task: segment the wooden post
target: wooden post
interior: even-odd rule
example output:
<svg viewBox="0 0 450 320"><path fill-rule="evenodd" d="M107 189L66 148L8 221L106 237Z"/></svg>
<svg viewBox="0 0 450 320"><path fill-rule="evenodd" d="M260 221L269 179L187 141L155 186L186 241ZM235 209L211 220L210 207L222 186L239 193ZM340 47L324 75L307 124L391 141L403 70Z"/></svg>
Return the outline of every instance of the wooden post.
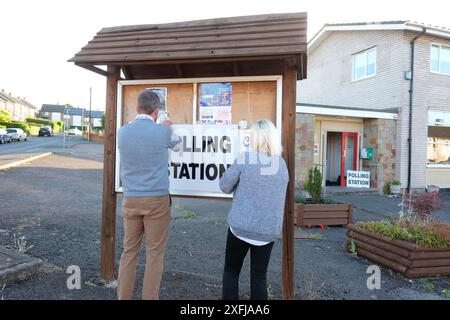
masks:
<svg viewBox="0 0 450 320"><path fill-rule="evenodd" d="M117 84L120 76L120 68L117 66L107 66L107 73L106 103L105 110L105 133L104 150L103 183L102 223L101 228L101 262L100 260L101 277L105 280L111 280L114 278L115 250L116 214L115 172L115 165L116 121Z"/></svg>
<svg viewBox="0 0 450 320"><path fill-rule="evenodd" d="M295 202L295 128L296 106L296 85L297 73L295 59L287 59L284 72L282 84L282 121L283 135L282 139L283 143L283 156L286 162L287 167L289 171L290 180L287 189L283 227L282 256L283 265L282 270L283 287L282 290L283 299L292 299L295 295L294 272L295 268L294 259L294 224Z"/></svg>

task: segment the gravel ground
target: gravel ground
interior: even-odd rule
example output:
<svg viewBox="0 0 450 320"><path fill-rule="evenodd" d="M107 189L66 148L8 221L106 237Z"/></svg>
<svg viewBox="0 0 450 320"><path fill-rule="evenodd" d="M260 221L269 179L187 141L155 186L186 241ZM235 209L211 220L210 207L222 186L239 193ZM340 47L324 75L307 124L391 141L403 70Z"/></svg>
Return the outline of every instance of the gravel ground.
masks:
<svg viewBox="0 0 450 320"><path fill-rule="evenodd" d="M102 182L102 145L92 144L81 144L72 148L70 153L55 155L35 161L27 165L0 172L0 222L0 246L14 246L14 237L25 236L29 253L46 261L46 272L25 281L8 285L0 292L0 298L13 299L115 299L115 289L99 280L99 250ZM367 267L373 263L359 257L354 257L345 250L346 229L337 227L324 229L301 229L302 239L295 240L296 288L296 299L442 299L441 289L450 289L450 277L408 280L382 267L381 290L369 290L366 285ZM161 291L161 299L220 299L221 281L227 228L226 217L231 202L227 200L215 200L174 198L171 224ZM393 199L372 195L351 195L356 204L355 220L381 219L378 206L371 210L371 203L379 204L380 200L392 202L391 208L397 208ZM269 294L271 299L281 299L281 241L276 241L269 267ZM66 286L66 268L70 265L77 265L81 268L82 286L80 290L69 290ZM118 263L123 233L121 210L121 197L119 197L117 215L117 246L116 263ZM241 295L245 300L249 295L249 261L246 260L241 277ZM144 265L144 251L139 259L135 297L139 299ZM341 196L343 201L350 196Z"/></svg>

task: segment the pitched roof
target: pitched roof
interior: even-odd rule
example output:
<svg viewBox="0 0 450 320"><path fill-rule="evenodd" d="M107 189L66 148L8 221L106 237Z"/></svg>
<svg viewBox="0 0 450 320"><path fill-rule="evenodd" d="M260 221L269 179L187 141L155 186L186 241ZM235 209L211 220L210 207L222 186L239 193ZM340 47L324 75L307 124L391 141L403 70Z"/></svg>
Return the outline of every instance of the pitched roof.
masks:
<svg viewBox="0 0 450 320"><path fill-rule="evenodd" d="M288 13L286 14L272 14L203 20L162 24L140 25L104 28L79 52L70 61L78 64L93 65L103 65L115 63L174 60L186 60L211 58L268 56L275 55L299 55L306 52L307 13Z"/></svg>
<svg viewBox="0 0 450 320"><path fill-rule="evenodd" d="M0 90L0 98L1 96L3 100L9 102L16 103L17 101L12 95L8 94L2 90L1 92Z"/></svg>
<svg viewBox="0 0 450 320"><path fill-rule="evenodd" d="M425 30L425 34L441 38L450 39L450 29L437 26L427 25L422 23L405 20L400 20L398 21L365 22L342 23L330 24L325 24L308 43L308 49L312 50L316 47L321 44L322 41L326 39L327 35L332 32L341 31L357 31L380 30L403 30L415 32L421 32Z"/></svg>
<svg viewBox="0 0 450 320"><path fill-rule="evenodd" d="M51 112L64 113L67 115L79 115L79 116L83 115L86 117L90 116L89 115L89 110L88 110L84 108L74 107L67 105L61 105L43 104L41 108L41 112ZM96 110L91 112L92 114L92 118L101 118L105 112Z"/></svg>
<svg viewBox="0 0 450 320"><path fill-rule="evenodd" d="M0 92L0 99L1 99L7 102L18 103L26 106L27 107L34 109L37 109L37 107L36 107L24 98L16 97L12 96L10 93L8 94L3 90L1 91Z"/></svg>
<svg viewBox="0 0 450 320"><path fill-rule="evenodd" d="M53 112L64 113L64 111L67 107L64 105L59 105L43 104L41 108L41 112Z"/></svg>

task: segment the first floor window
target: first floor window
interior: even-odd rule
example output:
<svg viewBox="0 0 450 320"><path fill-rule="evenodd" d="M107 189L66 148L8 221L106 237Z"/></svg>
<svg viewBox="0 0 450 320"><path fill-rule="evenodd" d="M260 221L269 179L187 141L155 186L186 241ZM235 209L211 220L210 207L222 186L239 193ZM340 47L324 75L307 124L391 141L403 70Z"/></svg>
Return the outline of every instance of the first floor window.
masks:
<svg viewBox="0 0 450 320"><path fill-rule="evenodd" d="M354 81L366 78L372 76L376 74L376 48L372 48L370 49L353 55L353 73L352 78Z"/></svg>
<svg viewBox="0 0 450 320"><path fill-rule="evenodd" d="M445 74L450 75L450 47L448 47L440 45L432 45L431 48L431 60L430 58L431 64L430 62L431 71Z"/></svg>

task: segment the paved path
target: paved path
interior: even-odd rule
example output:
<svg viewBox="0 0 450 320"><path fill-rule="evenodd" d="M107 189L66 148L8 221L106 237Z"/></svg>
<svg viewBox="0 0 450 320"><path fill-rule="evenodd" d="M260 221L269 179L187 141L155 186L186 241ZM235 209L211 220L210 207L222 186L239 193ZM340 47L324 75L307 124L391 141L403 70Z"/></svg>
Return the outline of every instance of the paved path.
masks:
<svg viewBox="0 0 450 320"><path fill-rule="evenodd" d="M353 203L359 213L358 217L363 220L366 220L365 217L375 213L380 218L398 218L399 214L402 209L401 202L401 198L397 198L377 195L375 194L348 194L346 195L335 195L331 197L337 200L345 202ZM441 192L440 195L443 200L447 203L447 206L437 212L432 214L433 218L450 223L450 192Z"/></svg>

